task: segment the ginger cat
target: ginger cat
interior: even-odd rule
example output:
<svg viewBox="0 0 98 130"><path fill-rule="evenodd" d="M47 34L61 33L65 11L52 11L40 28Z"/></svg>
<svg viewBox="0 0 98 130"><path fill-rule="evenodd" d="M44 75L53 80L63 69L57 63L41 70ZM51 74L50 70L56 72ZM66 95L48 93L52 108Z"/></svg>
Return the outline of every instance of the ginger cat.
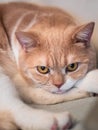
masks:
<svg viewBox="0 0 98 130"><path fill-rule="evenodd" d="M88 72L96 68L96 55L91 43L91 37L93 32L94 26L94 22L86 23L88 24L81 25L69 14L57 8L45 7L24 3L9 3L7 4L1 4L0 7L0 93L0 130L15 130L19 128L25 130L66 130L71 122L70 116L67 112L59 113L51 113L40 110L33 109L26 103L52 104L75 99L81 98L89 96L89 93L74 86L80 81L84 78L87 73Z"/></svg>

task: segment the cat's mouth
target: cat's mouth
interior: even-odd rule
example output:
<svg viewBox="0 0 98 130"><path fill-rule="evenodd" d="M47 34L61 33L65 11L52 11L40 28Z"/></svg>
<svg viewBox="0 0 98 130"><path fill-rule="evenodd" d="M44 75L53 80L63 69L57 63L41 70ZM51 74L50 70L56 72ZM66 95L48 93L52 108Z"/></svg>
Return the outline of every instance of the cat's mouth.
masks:
<svg viewBox="0 0 98 130"><path fill-rule="evenodd" d="M65 91L59 90L55 92L51 92L54 94L62 94L67 92Z"/></svg>
<svg viewBox="0 0 98 130"><path fill-rule="evenodd" d="M72 90L74 88L72 87L66 90L64 90L58 89L57 91L53 91L50 93L57 94L64 94Z"/></svg>
<svg viewBox="0 0 98 130"><path fill-rule="evenodd" d="M52 91L53 94L63 94L69 91L71 89L67 90L63 90L59 89L56 91Z"/></svg>

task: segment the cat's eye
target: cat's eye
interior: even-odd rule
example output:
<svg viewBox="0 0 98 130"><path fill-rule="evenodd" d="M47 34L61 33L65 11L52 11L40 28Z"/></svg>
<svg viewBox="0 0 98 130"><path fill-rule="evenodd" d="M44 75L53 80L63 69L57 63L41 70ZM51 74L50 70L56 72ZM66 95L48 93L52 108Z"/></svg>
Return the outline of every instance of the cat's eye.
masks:
<svg viewBox="0 0 98 130"><path fill-rule="evenodd" d="M42 74L46 74L50 72L49 68L45 66L37 66L37 71Z"/></svg>
<svg viewBox="0 0 98 130"><path fill-rule="evenodd" d="M67 72L71 72L76 70L78 67L78 63L77 62L75 63L69 64L66 69Z"/></svg>

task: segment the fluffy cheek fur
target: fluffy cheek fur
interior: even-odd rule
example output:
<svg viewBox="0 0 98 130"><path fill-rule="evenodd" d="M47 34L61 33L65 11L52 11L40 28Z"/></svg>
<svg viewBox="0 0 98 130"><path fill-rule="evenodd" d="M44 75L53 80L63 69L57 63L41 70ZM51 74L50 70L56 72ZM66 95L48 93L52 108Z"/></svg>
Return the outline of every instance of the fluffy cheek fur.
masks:
<svg viewBox="0 0 98 130"><path fill-rule="evenodd" d="M38 73L36 68L32 68L34 69L29 69L28 68L27 73L28 71L27 76L32 79L33 83L34 81L36 85L37 83L37 87L42 87L40 86L45 85L49 82L50 76L49 74L45 75L41 74Z"/></svg>
<svg viewBox="0 0 98 130"><path fill-rule="evenodd" d="M72 77L74 80L78 80L84 77L86 74L88 70L88 64L84 64L80 63L80 65L76 72L69 73L69 77Z"/></svg>

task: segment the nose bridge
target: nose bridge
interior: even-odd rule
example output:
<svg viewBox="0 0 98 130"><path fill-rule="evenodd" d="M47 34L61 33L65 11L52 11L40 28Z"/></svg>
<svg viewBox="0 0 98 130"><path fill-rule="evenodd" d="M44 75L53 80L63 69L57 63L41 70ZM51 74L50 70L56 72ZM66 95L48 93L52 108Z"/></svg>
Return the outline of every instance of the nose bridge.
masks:
<svg viewBox="0 0 98 130"><path fill-rule="evenodd" d="M55 86L60 87L63 83L64 85L64 75L58 72L57 72L55 73L54 73L52 81Z"/></svg>

